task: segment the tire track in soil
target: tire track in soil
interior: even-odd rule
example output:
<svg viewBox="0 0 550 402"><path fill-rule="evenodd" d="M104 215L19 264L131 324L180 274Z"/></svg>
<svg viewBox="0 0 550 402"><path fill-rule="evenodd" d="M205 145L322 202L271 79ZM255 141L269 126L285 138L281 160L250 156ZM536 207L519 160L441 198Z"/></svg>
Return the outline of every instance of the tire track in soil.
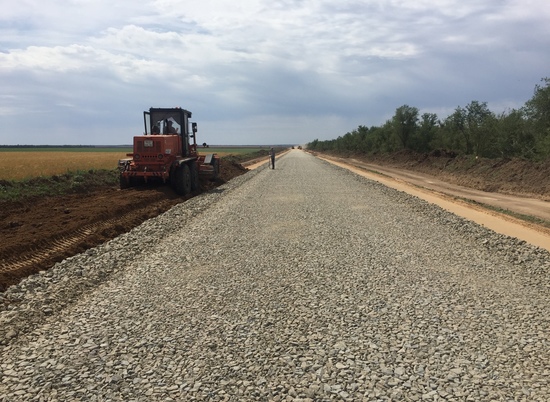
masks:
<svg viewBox="0 0 550 402"><path fill-rule="evenodd" d="M85 225L76 230L62 233L56 233L49 237L27 245L23 253L20 246L0 250L0 291L11 285L19 282L21 278L47 269L64 259L101 244L126 232L145 221L164 212L173 206L186 200L182 199L152 201L146 205L142 205L120 215Z"/></svg>
<svg viewBox="0 0 550 402"><path fill-rule="evenodd" d="M167 186L136 188L121 190L110 188L86 194L75 194L2 205L0 204L0 263L0 292L17 283L24 277L46 270L57 262L99 245L124 233L148 219L155 217L191 197L212 189L239 175L246 173L247 169L237 163L226 162L222 161L219 181L202 183L200 192L184 197L178 196Z"/></svg>
<svg viewBox="0 0 550 402"><path fill-rule="evenodd" d="M72 250L81 248L85 244L100 244L93 238L109 238L103 231L113 231L119 234L124 233L128 222L134 222L136 225L144 221L141 217L147 216L146 207L125 214L118 218L110 219L85 226L73 232L53 237L34 245L31 249L21 255L17 249L13 250L5 250L0 257L7 259L0 263L0 275L13 273L13 272L30 270L35 271L41 267L45 268L56 262L60 261L64 255L71 255L75 253Z"/></svg>

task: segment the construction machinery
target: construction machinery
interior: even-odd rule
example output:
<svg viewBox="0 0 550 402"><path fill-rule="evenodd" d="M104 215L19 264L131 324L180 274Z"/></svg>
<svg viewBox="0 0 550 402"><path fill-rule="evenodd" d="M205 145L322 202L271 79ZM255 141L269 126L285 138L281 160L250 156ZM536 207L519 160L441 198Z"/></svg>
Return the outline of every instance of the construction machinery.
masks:
<svg viewBox="0 0 550 402"><path fill-rule="evenodd" d="M144 111L144 122L145 130L143 135L135 136L133 140L133 153L126 155L130 158L119 160L120 180L120 188L122 189L155 180L160 180L164 183L169 183L177 194L185 195L199 189L201 179L215 179L219 176L220 160L216 154L198 155L196 137L197 129L197 123L188 121L193 114L189 111L178 107L176 108L150 108L149 111Z"/></svg>

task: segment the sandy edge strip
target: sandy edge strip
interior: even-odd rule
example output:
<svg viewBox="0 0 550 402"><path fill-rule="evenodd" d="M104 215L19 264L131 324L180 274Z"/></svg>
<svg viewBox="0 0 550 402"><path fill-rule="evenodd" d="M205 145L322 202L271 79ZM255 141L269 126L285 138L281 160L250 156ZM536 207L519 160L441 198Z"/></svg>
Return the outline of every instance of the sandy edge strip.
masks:
<svg viewBox="0 0 550 402"><path fill-rule="evenodd" d="M361 176L378 182L392 188L402 191L431 203L435 204L448 211L474 222L503 235L514 237L544 249L550 252L550 235L535 229L528 226L528 224L509 216L474 206L446 195L429 190L416 187L395 179L382 176L342 163L318 156L316 157L338 166L349 170Z"/></svg>

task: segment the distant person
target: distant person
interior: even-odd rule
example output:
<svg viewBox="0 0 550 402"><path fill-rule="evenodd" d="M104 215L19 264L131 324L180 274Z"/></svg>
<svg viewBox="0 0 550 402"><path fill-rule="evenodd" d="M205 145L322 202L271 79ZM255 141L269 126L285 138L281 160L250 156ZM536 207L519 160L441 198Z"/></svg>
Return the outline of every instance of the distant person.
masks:
<svg viewBox="0 0 550 402"><path fill-rule="evenodd" d="M160 129L158 125L154 125L152 129L152 134L156 135L160 134Z"/></svg>
<svg viewBox="0 0 550 402"><path fill-rule="evenodd" d="M173 134L177 133L177 129L173 127L173 123L170 119L168 122L167 134Z"/></svg>
<svg viewBox="0 0 550 402"><path fill-rule="evenodd" d="M275 152L273 147L271 147L269 153L270 155L271 169L275 169Z"/></svg>
<svg viewBox="0 0 550 402"><path fill-rule="evenodd" d="M165 120L164 123L163 134L173 134L177 133L177 129L173 127L173 122L170 120Z"/></svg>

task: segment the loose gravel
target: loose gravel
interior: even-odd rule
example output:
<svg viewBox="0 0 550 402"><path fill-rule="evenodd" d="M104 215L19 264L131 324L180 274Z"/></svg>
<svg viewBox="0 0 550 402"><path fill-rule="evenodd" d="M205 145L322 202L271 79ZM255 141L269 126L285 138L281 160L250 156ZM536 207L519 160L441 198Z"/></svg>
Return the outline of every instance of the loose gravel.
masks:
<svg viewBox="0 0 550 402"><path fill-rule="evenodd" d="M275 170L264 168L248 173L207 194L195 197L108 243L67 260L0 293L0 401L401 401L550 401L550 254L516 239L502 236L411 196L373 182L296 150L278 160Z"/></svg>

